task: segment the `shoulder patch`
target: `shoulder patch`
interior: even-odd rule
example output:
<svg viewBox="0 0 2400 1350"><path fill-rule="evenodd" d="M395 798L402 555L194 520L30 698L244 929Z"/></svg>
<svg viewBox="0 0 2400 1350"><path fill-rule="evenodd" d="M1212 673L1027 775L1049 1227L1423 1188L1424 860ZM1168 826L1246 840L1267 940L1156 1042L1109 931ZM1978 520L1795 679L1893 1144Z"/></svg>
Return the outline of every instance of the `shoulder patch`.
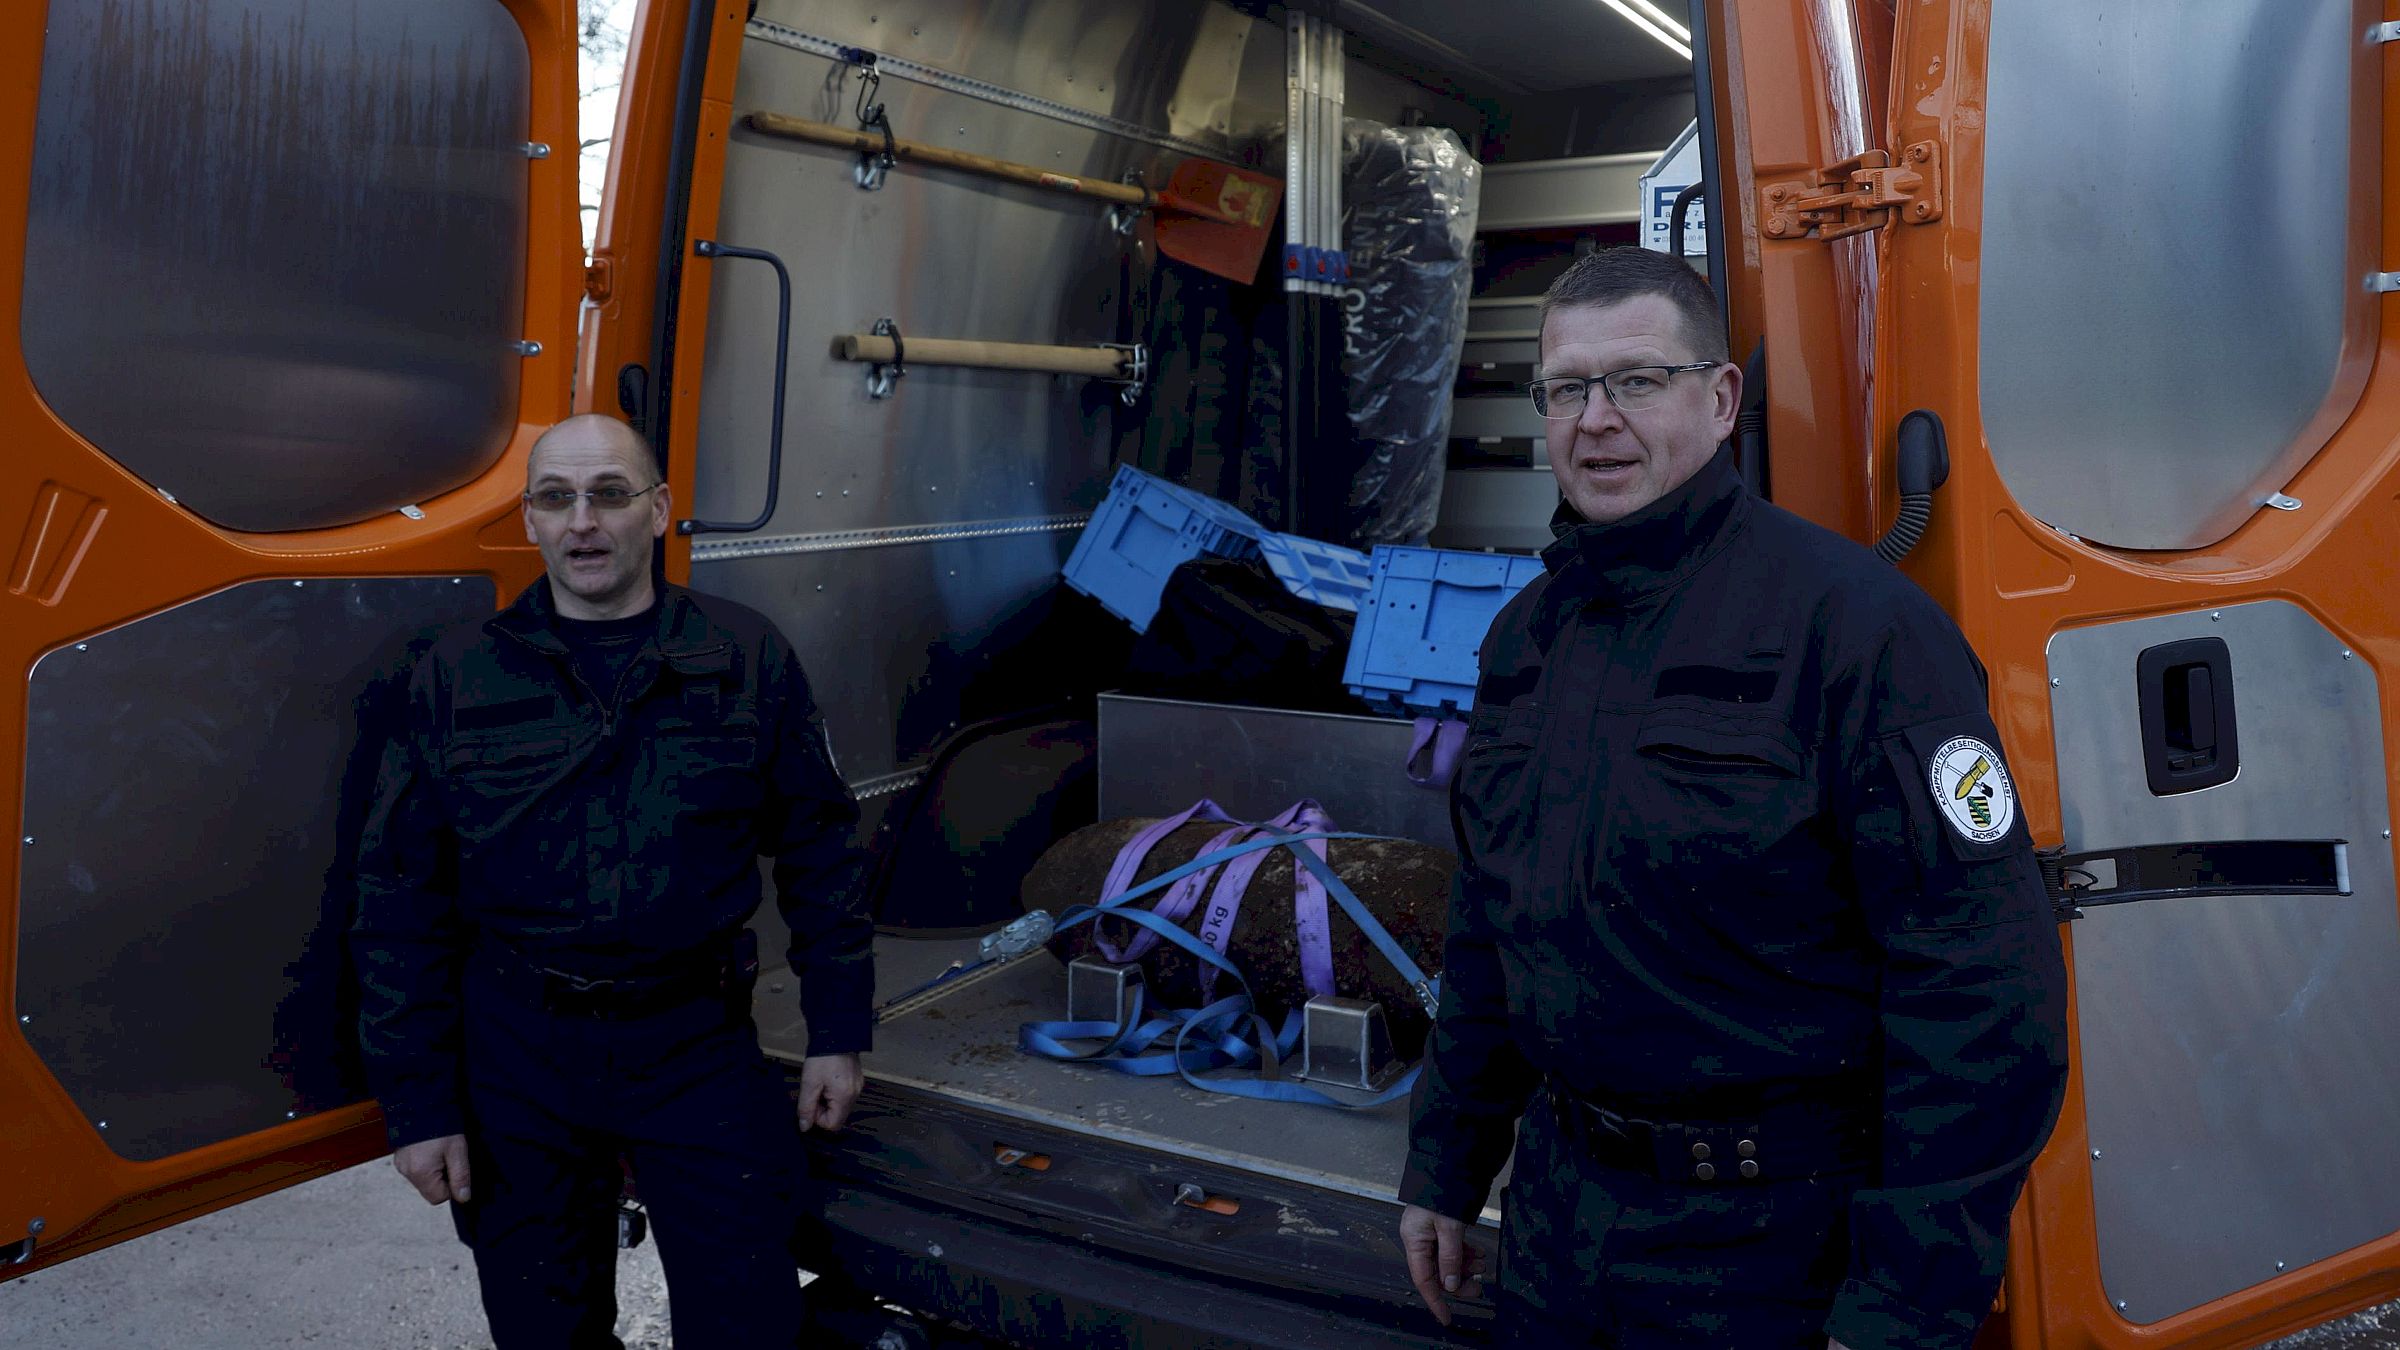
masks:
<svg viewBox="0 0 2400 1350"><path fill-rule="evenodd" d="M1945 822L1963 840L1976 846L1999 842L2013 826L2018 809L2013 785L2002 757L1993 745L1976 736L1955 736L1943 741L1927 760L1930 796Z"/></svg>

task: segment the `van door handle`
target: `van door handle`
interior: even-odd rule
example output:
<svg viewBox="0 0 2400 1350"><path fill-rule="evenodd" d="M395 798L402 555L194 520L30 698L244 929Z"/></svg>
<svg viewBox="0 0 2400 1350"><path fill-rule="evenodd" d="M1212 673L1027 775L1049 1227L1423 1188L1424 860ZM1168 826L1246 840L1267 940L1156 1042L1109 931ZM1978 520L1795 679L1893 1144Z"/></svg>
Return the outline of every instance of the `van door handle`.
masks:
<svg viewBox="0 0 2400 1350"><path fill-rule="evenodd" d="M775 514L779 499L779 483L787 375L788 335L791 310L791 285L786 265L772 252L729 245L710 240L699 240L693 245L696 255L709 258L743 258L764 261L773 267L780 288L773 383L766 501L758 514L749 521L737 523L686 518L677 522L677 534L684 536L712 533L749 533L763 529Z"/></svg>
<svg viewBox="0 0 2400 1350"><path fill-rule="evenodd" d="M2149 789L2156 797L2186 793L2231 782L2239 771L2239 750L2229 649L2221 638L2197 638L2165 643L2143 650L2137 658L2137 682L2145 774Z"/></svg>
<svg viewBox="0 0 2400 1350"><path fill-rule="evenodd" d="M2214 705L2214 682L2212 668L2205 664L2190 664L2170 669L2169 678L2182 680L2181 700L2170 698L2170 706L2181 702L2184 740L2197 756L2213 756L2217 748L2217 729Z"/></svg>

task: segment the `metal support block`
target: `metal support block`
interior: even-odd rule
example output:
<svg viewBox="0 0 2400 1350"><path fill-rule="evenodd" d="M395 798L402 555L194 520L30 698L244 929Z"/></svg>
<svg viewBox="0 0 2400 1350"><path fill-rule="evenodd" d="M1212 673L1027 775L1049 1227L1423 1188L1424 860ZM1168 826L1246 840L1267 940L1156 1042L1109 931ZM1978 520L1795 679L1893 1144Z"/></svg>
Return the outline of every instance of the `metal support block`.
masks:
<svg viewBox="0 0 2400 1350"><path fill-rule="evenodd" d="M1401 1068L1394 1056L1384 1012L1378 1002L1334 997L1310 998L1304 1009L1301 1079L1352 1089L1375 1091L1386 1085Z"/></svg>
<svg viewBox="0 0 2400 1350"><path fill-rule="evenodd" d="M1131 1013L1134 993L1143 983L1142 969L1136 964L1117 964L1091 957L1079 957L1070 963L1068 969L1068 1020L1080 1022L1108 1022L1122 1025Z"/></svg>

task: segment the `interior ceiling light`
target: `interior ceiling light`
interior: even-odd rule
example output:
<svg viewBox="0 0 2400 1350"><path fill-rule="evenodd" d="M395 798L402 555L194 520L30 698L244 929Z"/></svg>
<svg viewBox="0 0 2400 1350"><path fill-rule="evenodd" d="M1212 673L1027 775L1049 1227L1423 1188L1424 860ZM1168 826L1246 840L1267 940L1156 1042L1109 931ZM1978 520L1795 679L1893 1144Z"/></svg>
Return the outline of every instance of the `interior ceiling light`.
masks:
<svg viewBox="0 0 2400 1350"><path fill-rule="evenodd" d="M1692 58L1689 28L1671 17L1652 0L1602 0L1613 10L1688 61Z"/></svg>

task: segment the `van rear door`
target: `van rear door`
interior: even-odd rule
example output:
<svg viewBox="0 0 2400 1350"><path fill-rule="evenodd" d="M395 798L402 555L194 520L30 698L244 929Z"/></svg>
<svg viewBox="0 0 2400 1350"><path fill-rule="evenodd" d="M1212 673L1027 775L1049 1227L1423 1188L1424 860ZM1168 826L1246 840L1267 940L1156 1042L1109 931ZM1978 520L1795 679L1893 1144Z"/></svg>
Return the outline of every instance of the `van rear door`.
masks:
<svg viewBox="0 0 2400 1350"><path fill-rule="evenodd" d="M368 1158L384 1144L359 1080L345 988L346 848L362 803L380 696L416 634L490 610L540 572L516 516L525 447L567 410L579 255L576 227L576 15L571 0L164 0L48 0L0 18L0 372L0 554L0 659L17 677L0 711L0 811L15 821L0 879L0 1279Z"/></svg>

